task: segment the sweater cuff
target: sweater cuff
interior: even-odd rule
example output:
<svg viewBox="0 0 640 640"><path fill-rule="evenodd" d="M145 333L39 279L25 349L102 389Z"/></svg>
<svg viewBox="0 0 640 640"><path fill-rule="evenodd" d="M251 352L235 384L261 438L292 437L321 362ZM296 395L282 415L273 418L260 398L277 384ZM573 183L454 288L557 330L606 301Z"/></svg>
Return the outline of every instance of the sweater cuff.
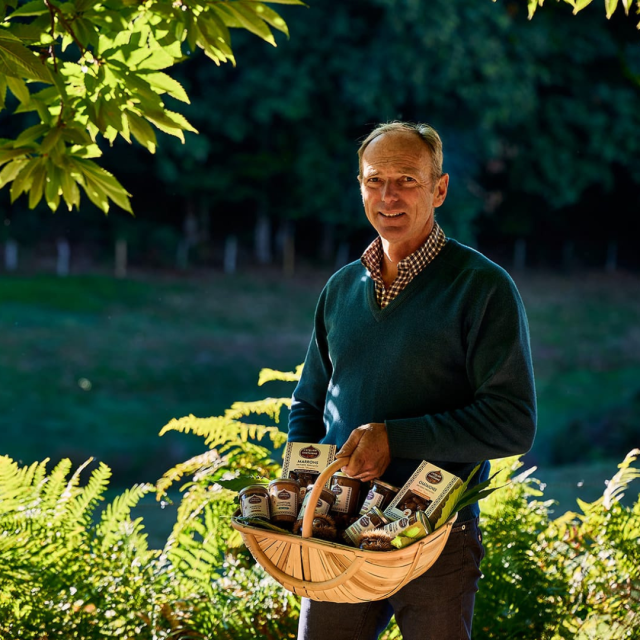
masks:
<svg viewBox="0 0 640 640"><path fill-rule="evenodd" d="M397 419L385 421L390 449L391 458L423 459L421 454L428 449L427 434L428 430L424 422L424 418L412 418L408 419Z"/></svg>

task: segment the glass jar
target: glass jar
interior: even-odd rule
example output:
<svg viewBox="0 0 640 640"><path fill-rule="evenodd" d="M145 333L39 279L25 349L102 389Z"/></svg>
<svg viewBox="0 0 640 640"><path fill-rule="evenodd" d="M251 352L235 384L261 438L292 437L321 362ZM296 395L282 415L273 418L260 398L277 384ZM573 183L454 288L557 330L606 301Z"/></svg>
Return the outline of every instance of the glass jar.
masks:
<svg viewBox="0 0 640 640"><path fill-rule="evenodd" d="M361 485L360 481L350 477L342 472L338 472L332 475L330 486L332 492L337 497L331 509L331 514L339 514L346 519L354 515L357 508Z"/></svg>
<svg viewBox="0 0 640 640"><path fill-rule="evenodd" d="M377 507L380 511L384 511L394 498L400 489L394 486L377 479L375 479L372 483L364 503L359 513L363 515L365 514L374 507Z"/></svg>
<svg viewBox="0 0 640 640"><path fill-rule="evenodd" d="M322 515L327 515L334 503L336 498L335 494L323 487L315 509L315 514ZM307 490L303 503L297 518L298 522L302 520L313 488L314 487L310 485Z"/></svg>
<svg viewBox="0 0 640 640"><path fill-rule="evenodd" d="M360 538L362 534L373 529L380 528L389 523L389 519L377 508L373 507L370 511L363 515L353 524L344 531L343 537L346 542L355 546L359 545Z"/></svg>
<svg viewBox="0 0 640 640"><path fill-rule="evenodd" d="M281 478L270 481L268 488L270 503L271 522L275 524L284 525L292 525L296 520L300 505L300 483L296 480L289 478Z"/></svg>
<svg viewBox="0 0 640 640"><path fill-rule="evenodd" d="M269 494L266 487L262 485L251 485L242 489L239 493L239 498L242 516L247 517L254 517L269 521L270 518Z"/></svg>

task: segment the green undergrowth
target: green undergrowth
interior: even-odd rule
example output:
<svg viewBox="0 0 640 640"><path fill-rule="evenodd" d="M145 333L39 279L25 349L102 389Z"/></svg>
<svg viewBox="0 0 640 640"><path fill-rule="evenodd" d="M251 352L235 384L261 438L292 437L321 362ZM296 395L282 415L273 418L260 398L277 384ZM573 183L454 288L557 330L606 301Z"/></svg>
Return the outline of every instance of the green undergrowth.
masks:
<svg viewBox="0 0 640 640"><path fill-rule="evenodd" d="M60 638L145 640L214 638L221 640L295 638L300 602L255 565L229 521L237 506L236 494L217 483L241 475L268 478L280 475L279 452L285 438L278 425L289 398L267 396L258 401L235 403L221 415L210 418L187 417L170 421L161 432L205 440L204 451L168 469L155 485L139 484L104 501L112 470L102 463L73 468L71 461L20 465L5 455L0 458L0 640L51 640ZM633 637L640 624L640 496L624 503L622 496L640 476L636 463L640 450L630 451L598 499L577 503L576 509L556 518L533 468L525 471L521 459L495 460L496 484L505 485L482 503L486 551L474 625L474 639L515 638L526 640L612 640ZM148 545L145 521L131 511L154 494L158 502L173 500L174 525L160 548ZM260 384L295 380L299 374L269 370L262 373ZM384 634L386 640L401 637L393 622Z"/></svg>

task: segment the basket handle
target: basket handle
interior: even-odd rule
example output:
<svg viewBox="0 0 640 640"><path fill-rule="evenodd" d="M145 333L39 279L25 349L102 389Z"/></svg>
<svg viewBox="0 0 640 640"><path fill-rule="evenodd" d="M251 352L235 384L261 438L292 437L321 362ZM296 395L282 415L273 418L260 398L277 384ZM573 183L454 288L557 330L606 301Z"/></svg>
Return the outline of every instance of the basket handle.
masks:
<svg viewBox="0 0 640 640"><path fill-rule="evenodd" d="M339 469L348 465L350 458L346 456L337 459L320 473L315 483L308 499L307 506L303 519L302 532L302 538L312 538L312 525L315 512L315 507L325 484L330 477ZM309 505L314 505L311 509Z"/></svg>

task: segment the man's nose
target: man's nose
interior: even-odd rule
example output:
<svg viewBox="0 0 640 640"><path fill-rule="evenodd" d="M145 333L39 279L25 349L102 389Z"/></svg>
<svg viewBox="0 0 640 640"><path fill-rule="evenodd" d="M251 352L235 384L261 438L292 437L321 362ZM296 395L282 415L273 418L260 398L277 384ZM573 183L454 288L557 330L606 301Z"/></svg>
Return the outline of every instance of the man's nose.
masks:
<svg viewBox="0 0 640 640"><path fill-rule="evenodd" d="M394 201L398 199L396 186L390 181L384 183L382 191L382 200L385 202L389 202Z"/></svg>

